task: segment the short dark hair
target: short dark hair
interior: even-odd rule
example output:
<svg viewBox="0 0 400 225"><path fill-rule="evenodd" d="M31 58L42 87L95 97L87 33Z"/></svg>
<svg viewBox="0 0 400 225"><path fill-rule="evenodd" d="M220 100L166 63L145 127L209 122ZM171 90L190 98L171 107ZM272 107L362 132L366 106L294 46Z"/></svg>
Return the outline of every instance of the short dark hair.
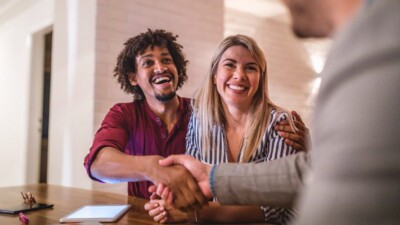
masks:
<svg viewBox="0 0 400 225"><path fill-rule="evenodd" d="M177 43L178 36L161 29L152 30L148 29L147 31L129 39L124 44L125 46L117 58L117 63L114 69L114 76L120 84L121 87L126 93L133 94L134 100L139 99L143 99L144 95L142 89L137 85L133 86L129 80L129 73L137 73L137 68L136 57L144 52L149 46L153 47L156 46L164 48L166 47L171 55L178 72L178 82L177 89L179 89L187 79L187 75L186 73L188 61L182 52L183 46Z"/></svg>

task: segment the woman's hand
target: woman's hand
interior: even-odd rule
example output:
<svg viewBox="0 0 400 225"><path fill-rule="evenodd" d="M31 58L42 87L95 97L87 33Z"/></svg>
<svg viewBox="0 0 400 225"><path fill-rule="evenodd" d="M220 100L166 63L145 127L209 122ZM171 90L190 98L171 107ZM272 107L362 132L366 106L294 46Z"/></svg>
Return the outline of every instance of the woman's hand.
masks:
<svg viewBox="0 0 400 225"><path fill-rule="evenodd" d="M195 222L195 216L194 211L192 211L187 213L174 208L163 200L151 200L147 203L146 203L144 207L148 212L151 217L153 217L154 221L162 224L167 223L188 222Z"/></svg>
<svg viewBox="0 0 400 225"><path fill-rule="evenodd" d="M309 150L309 146L311 143L310 134L309 130L305 125L300 116L296 111L292 111L291 113L295 118L294 123L297 129L296 133L294 133L288 121L286 120L283 121L278 124L274 128L278 133L281 137L285 138L285 143L298 151L303 151L307 152Z"/></svg>
<svg viewBox="0 0 400 225"><path fill-rule="evenodd" d="M168 213L165 208L164 206L166 201L153 199L154 200L151 200L144 205L145 210L147 210L149 215L152 217L153 217L154 221L160 223L167 223L168 221Z"/></svg>

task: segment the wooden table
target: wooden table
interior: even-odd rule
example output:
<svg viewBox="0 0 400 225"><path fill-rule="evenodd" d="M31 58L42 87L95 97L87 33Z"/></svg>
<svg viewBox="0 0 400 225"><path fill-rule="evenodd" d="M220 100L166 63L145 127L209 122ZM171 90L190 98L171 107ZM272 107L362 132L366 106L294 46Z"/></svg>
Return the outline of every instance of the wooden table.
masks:
<svg viewBox="0 0 400 225"><path fill-rule="evenodd" d="M23 203L23 201L20 192L31 192L35 198L37 202L44 203L54 204L53 209L47 209L24 213L30 219L30 225L60 224L59 220L60 218L82 206L92 204L131 204L131 209L119 220L115 223L106 223L109 224L118 224L122 225L133 224L157 224L147 214L143 207L146 200L138 198L115 194L89 190L74 188L51 185L43 184L39 184L35 185L31 185L12 187L0 188L0 207L16 205ZM18 215L14 215L0 214L0 225L20 225Z"/></svg>
<svg viewBox="0 0 400 225"><path fill-rule="evenodd" d="M44 184L31 185L0 188L0 208L7 208L10 206L14 206L24 203L20 192L31 192L38 203L43 203L54 204L53 209L46 209L24 213L30 221L30 225L51 225L60 224L59 219L73 211L85 205L98 204L124 204L128 203L132 206L127 213L115 223L103 223L106 224L132 225L141 224L156 224L144 209L144 205L147 200L139 198L105 192L104 192L52 185ZM0 225L21 225L17 215L0 214ZM85 224L89 225L91 223L62 223L64 224L85 225ZM224 223L224 225L228 225L230 224Z"/></svg>

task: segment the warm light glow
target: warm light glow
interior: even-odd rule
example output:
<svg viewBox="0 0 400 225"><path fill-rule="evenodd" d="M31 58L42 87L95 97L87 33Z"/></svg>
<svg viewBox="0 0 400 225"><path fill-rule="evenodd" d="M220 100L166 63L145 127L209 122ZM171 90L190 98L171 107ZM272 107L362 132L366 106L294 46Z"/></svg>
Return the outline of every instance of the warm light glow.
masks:
<svg viewBox="0 0 400 225"><path fill-rule="evenodd" d="M317 74L321 73L322 70L324 66L324 60L325 62L324 58L319 55L311 55L311 60L312 66L314 70Z"/></svg>
<svg viewBox="0 0 400 225"><path fill-rule="evenodd" d="M312 87L311 95L312 94L314 97L317 94L320 87L321 81L321 77L316 77L313 82Z"/></svg>

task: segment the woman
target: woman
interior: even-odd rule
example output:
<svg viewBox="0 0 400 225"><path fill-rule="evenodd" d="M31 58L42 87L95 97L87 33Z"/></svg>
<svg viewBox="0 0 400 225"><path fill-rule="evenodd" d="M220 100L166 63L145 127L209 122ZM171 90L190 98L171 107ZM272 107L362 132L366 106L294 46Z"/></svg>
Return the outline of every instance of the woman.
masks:
<svg viewBox="0 0 400 225"><path fill-rule="evenodd" d="M264 54L252 38L244 35L234 35L226 38L219 46L212 61L209 74L206 78L205 83L193 102L193 113L190 120L186 140L187 153L204 162L214 164L232 162L238 162L242 163L251 162L267 161L296 153L294 149L290 147L274 128L279 122L288 119L293 130L295 130L294 122L285 110L271 102L268 95L267 82L266 60ZM153 200L145 206L157 222L178 222L195 216L195 220L221 222L251 222L262 221L281 224L287 222L290 214L287 209L267 207L246 206L221 206L215 201L208 206L190 215L168 207L158 200Z"/></svg>

